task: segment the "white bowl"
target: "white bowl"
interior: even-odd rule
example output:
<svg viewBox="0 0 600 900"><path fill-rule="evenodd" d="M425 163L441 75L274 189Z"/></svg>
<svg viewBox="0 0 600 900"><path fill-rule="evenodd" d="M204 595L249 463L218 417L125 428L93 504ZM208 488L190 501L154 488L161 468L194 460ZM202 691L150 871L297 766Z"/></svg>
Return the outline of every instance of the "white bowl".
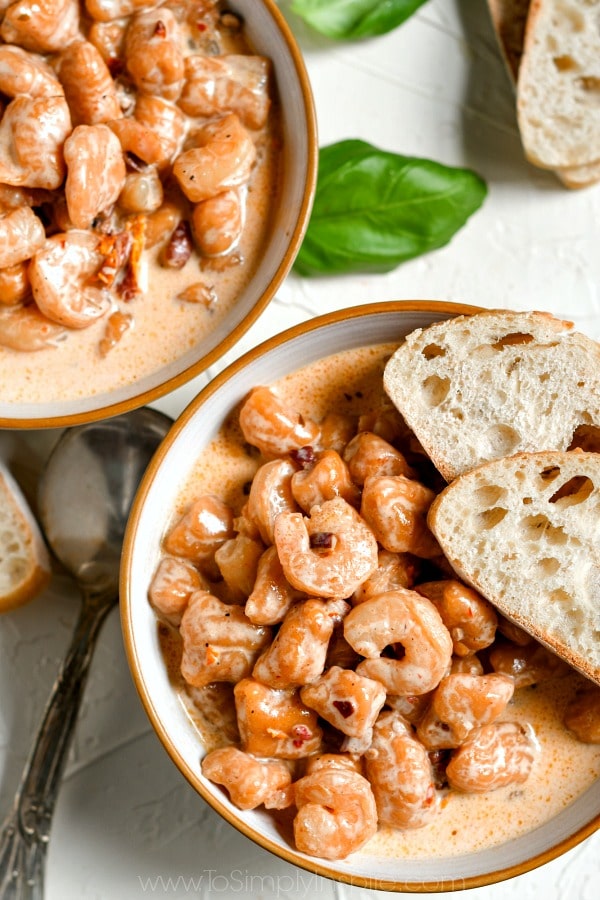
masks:
<svg viewBox="0 0 600 900"><path fill-rule="evenodd" d="M296 326L255 348L214 379L181 415L150 465L134 504L125 539L121 579L121 614L127 655L136 685L152 725L177 767L203 798L229 822L260 845L293 864L331 878L372 889L429 892L467 888L492 883L525 872L565 852L600 827L600 780L550 821L516 839L480 851L457 856L406 859L360 851L341 861L329 862L309 857L295 850L279 832L271 816L263 810L240 812L227 798L224 792L201 775L200 764L203 751L198 733L170 683L158 641L156 617L148 602L149 583L158 563L167 514L190 475L195 460L219 430L226 416L247 394L251 386L270 383L310 363L343 350L379 343L397 342L413 329L462 313L474 313L477 308L451 303L425 302L388 302L339 311Z"/></svg>
<svg viewBox="0 0 600 900"><path fill-rule="evenodd" d="M65 400L60 398L49 378L48 395L42 402L8 402L0 398L0 427L29 428L71 425L115 415L145 404L177 388L212 365L240 339L268 305L291 268L301 245L310 214L316 181L318 146L315 111L310 84L302 56L294 37L274 0L233 0L229 7L243 18L246 36L254 50L272 60L275 83L281 110L283 142L282 171L276 205L258 267L226 317L200 342L176 359L153 372L107 392ZM41 364L35 353L29 353L31 368ZM77 384L78 374L76 365L70 377Z"/></svg>

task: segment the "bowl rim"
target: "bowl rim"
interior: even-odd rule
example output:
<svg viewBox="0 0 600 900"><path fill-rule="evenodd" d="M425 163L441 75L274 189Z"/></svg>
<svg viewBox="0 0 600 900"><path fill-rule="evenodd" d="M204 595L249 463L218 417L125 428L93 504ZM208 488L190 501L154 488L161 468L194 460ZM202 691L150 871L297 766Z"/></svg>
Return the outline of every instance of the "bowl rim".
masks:
<svg viewBox="0 0 600 900"><path fill-rule="evenodd" d="M274 0L260 0L275 24L284 42L298 80L307 129L307 155L302 192L302 201L290 236L285 254L261 295L244 317L217 345L182 371L160 383L122 400L110 401L84 412L30 417L18 417L0 414L0 428L33 429L79 425L118 415L152 402L177 389L203 373L225 355L233 347L258 319L271 301L291 269L298 253L308 225L316 188L319 150L316 108L310 80L302 52L283 14Z"/></svg>
<svg viewBox="0 0 600 900"><path fill-rule="evenodd" d="M485 308L457 302L432 300L393 300L370 303L334 311L297 324L256 345L218 374L196 395L176 420L150 462L134 499L124 539L120 576L120 608L121 626L127 660L136 689L153 728L167 753L188 782L205 801L232 826L255 843L286 862L323 877L371 890L416 893L434 893L467 889L491 885L528 872L560 856L580 843L600 828L600 812L574 832L558 839L557 843L525 860L482 874L424 882L392 880L367 877L337 870L318 858L308 857L259 833L207 789L195 772L191 770L180 754L157 713L138 664L133 633L129 584L135 536L139 519L155 476L180 434L205 403L245 366L276 348L298 337L342 321L380 313L431 312L447 314L447 318L489 311Z"/></svg>

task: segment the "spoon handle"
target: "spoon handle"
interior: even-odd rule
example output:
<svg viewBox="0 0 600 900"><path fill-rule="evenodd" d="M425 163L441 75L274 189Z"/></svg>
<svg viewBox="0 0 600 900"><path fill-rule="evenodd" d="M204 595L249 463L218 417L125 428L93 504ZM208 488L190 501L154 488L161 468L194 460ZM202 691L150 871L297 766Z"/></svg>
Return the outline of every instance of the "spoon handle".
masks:
<svg viewBox="0 0 600 900"><path fill-rule="evenodd" d="M43 894L44 868L53 812L61 777L72 736L99 628L115 601L115 596L95 598L85 597L66 656L52 690L34 746L23 773L11 810L0 831L0 899L5 900L41 900Z"/></svg>

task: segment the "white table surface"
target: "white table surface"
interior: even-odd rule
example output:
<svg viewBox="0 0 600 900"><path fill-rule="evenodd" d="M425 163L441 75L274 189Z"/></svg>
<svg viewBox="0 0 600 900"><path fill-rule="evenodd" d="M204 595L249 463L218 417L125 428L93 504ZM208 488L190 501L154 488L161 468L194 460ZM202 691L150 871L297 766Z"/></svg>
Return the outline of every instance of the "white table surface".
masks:
<svg viewBox="0 0 600 900"><path fill-rule="evenodd" d="M155 405L176 416L214 373L251 346L290 325L326 311L372 301L421 298L462 301L488 307L539 308L571 319L592 337L600 337L600 187L569 193L552 174L533 169L523 158L516 126L513 94L493 37L483 0L429 0L414 17L391 34L360 43L334 44L309 32L282 1L282 6L303 50L315 93L321 145L356 136L389 150L473 168L485 178L490 190L484 206L448 246L384 275L305 280L291 274L262 318L217 367ZM46 900L130 900L148 896L187 898L316 898L342 900L397 896L337 884L299 870L262 850L218 817L180 776L152 731L135 692L124 655L116 610L101 633L55 815L47 863ZM0 617L0 815L8 808L75 619L76 594L67 580L57 579L46 595L27 607ZM598 896L600 834L596 834L563 856L521 877L461 894L467 898L591 900Z"/></svg>

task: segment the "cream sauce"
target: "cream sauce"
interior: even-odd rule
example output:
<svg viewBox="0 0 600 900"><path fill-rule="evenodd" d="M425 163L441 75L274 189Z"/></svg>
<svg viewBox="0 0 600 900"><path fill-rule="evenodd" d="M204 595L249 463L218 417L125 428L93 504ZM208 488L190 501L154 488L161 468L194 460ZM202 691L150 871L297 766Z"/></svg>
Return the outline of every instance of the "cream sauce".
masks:
<svg viewBox="0 0 600 900"><path fill-rule="evenodd" d="M384 827L360 852L415 859L431 858L433 846L437 856L453 856L481 850L507 841L538 827L558 813L600 777L600 746L583 744L567 732L562 723L564 711L583 679L573 671L566 676L517 691L501 719L520 722L533 729L538 747L532 771L525 783L479 795L442 791L441 810L431 823L421 828L402 832ZM337 354L290 375L274 385L288 405L306 417L320 421L330 409L356 416L389 405L381 387L384 364L396 345L383 345ZM258 463L255 454L249 453L238 426L236 409L225 423L220 433L200 455L191 479L182 494L173 502L172 521L178 518L194 497L206 492L214 492L214 484L221 484L221 497L238 512L247 498L244 487L252 477ZM210 750L224 741L213 701L207 707L208 717L203 716L201 707L193 703L194 691L188 692L178 670L180 643L178 635L161 625L163 646L173 685L198 730L199 740ZM232 739L231 712L228 708L227 741ZM230 688L224 686L221 697L227 705Z"/></svg>
<svg viewBox="0 0 600 900"><path fill-rule="evenodd" d="M243 262L220 271L210 267L202 271L196 250L182 269L164 268L159 261L162 245L143 251L141 284L144 294L128 302L114 299L122 313L133 315L133 325L104 357L98 349L106 328L106 317L82 331L69 330L56 346L34 352L20 352L0 347L0 395L5 403L31 403L92 397L133 383L175 361L204 340L226 320L257 266L266 239L270 214L277 200L281 138L280 125L275 94L271 89L272 103L266 125L260 130L251 132L257 151L257 160L248 182L245 227L235 251ZM208 309L201 304L175 299L183 290L199 281L214 288L219 300ZM247 54L251 51L242 34L222 32L223 53ZM189 119L189 129L206 120ZM184 41L189 55L189 35L184 31Z"/></svg>

